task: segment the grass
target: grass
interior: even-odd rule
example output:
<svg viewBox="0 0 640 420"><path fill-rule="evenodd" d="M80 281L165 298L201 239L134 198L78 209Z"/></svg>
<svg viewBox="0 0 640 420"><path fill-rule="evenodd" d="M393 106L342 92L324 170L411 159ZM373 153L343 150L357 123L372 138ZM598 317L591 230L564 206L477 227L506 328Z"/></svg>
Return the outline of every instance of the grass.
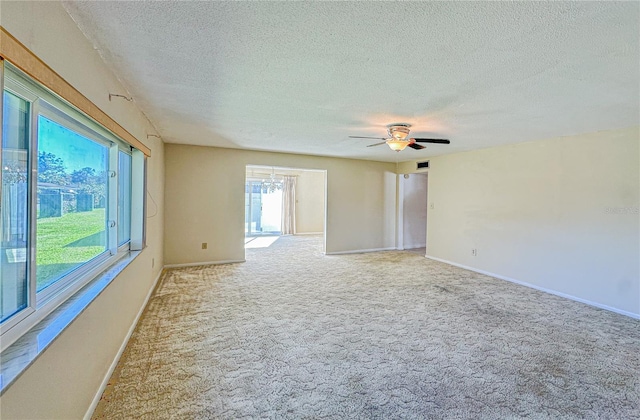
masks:
<svg viewBox="0 0 640 420"><path fill-rule="evenodd" d="M62 275L83 263L104 252L106 248L105 222L105 209L97 209L91 212L67 213L61 217L41 218L37 220L37 250L36 254L37 270L37 290L42 289L56 280Z"/></svg>

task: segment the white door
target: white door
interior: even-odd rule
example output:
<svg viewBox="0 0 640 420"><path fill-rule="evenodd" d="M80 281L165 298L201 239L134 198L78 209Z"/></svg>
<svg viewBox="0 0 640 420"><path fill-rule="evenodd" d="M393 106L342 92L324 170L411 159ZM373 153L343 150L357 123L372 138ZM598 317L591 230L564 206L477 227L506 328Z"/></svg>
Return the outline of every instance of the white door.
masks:
<svg viewBox="0 0 640 420"><path fill-rule="evenodd" d="M403 249L426 248L427 216L428 175L424 173L422 174L410 174L408 178L401 178L403 185Z"/></svg>

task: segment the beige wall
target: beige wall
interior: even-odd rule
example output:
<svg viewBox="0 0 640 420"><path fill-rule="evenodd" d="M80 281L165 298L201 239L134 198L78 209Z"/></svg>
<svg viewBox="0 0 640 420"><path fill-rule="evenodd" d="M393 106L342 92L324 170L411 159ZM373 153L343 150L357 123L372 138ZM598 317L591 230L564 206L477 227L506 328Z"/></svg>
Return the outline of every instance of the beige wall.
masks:
<svg viewBox="0 0 640 420"><path fill-rule="evenodd" d="M314 233L323 232L324 228L325 184L325 175L323 172L309 171L301 171L297 177L296 190L296 233Z"/></svg>
<svg viewBox="0 0 640 420"><path fill-rule="evenodd" d="M429 202L435 205L428 210L427 255L503 276L633 314L640 314L639 227L638 213L640 186L639 128L634 128L546 140L443 156L430 159L429 182ZM471 253L472 247L479 251L475 258Z"/></svg>
<svg viewBox="0 0 640 420"><path fill-rule="evenodd" d="M148 190L155 203L150 200L147 222L147 247L136 260L115 279L112 283L5 392L1 398L0 418L8 419L65 418L82 418L89 407L154 281L163 265L163 238L164 166L163 143L157 139L146 139L146 133L154 131L134 104L124 101L108 101L108 92L121 93L126 92L58 2L11 2L1 1L0 24L15 36L64 78L151 149L152 156L148 162Z"/></svg>
<svg viewBox="0 0 640 420"><path fill-rule="evenodd" d="M223 261L238 261L244 259L244 185L246 165L258 165L327 170L327 223L326 252L336 252L395 247L395 164L322 157L171 144L166 144L166 189L165 264L181 264ZM203 242L208 242L208 250L200 249Z"/></svg>

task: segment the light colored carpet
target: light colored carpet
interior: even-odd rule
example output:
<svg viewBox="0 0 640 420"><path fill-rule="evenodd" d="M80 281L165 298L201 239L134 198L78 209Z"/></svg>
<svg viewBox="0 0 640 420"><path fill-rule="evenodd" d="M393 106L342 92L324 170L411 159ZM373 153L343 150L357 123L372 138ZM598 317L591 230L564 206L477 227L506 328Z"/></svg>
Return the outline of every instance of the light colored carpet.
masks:
<svg viewBox="0 0 640 420"><path fill-rule="evenodd" d="M247 263L168 270L161 280L95 412L94 418L122 419L203 418L490 418L594 418L627 419L640 417L640 322L632 319L499 280L429 260L410 252L386 252L354 255L322 256L320 237L282 237L269 248L247 250Z"/></svg>

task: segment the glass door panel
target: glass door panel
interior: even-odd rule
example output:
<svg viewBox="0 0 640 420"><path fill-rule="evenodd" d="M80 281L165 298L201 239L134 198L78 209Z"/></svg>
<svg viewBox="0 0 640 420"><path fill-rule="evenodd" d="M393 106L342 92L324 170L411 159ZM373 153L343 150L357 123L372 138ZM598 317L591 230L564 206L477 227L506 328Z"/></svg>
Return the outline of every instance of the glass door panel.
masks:
<svg viewBox="0 0 640 420"><path fill-rule="evenodd" d="M250 234L257 234L262 233L261 218L262 203L262 199L261 182L251 182L251 192L250 201L251 205L250 222Z"/></svg>
<svg viewBox="0 0 640 420"><path fill-rule="evenodd" d="M260 181L247 181L245 187L245 236L252 236L266 234L270 234L281 235L282 204L282 190L277 188L268 188Z"/></svg>
<svg viewBox="0 0 640 420"><path fill-rule="evenodd" d="M262 232L265 233L281 234L282 218L282 190L277 190L273 191L267 190L267 192L262 194L262 201L261 224Z"/></svg>

